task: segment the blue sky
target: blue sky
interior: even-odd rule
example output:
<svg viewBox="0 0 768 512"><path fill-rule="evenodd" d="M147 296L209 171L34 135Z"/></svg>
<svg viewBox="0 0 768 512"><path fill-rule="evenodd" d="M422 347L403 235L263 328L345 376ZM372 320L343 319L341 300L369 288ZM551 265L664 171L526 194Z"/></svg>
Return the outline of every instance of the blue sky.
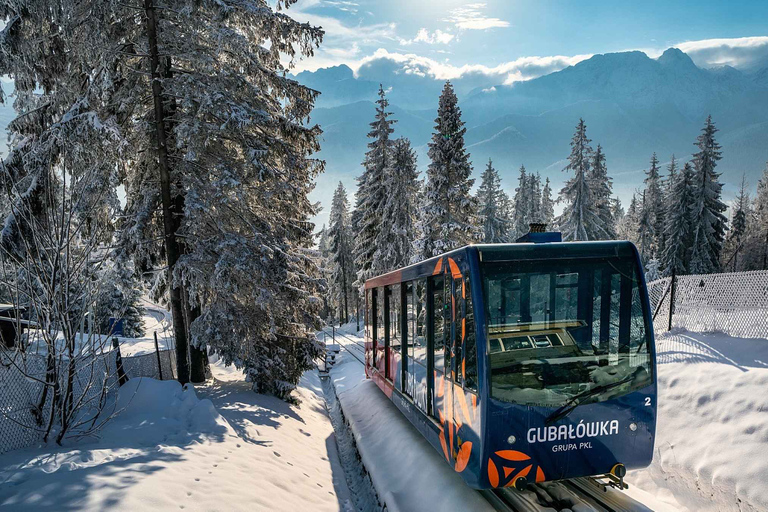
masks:
<svg viewBox="0 0 768 512"><path fill-rule="evenodd" d="M486 70L490 74L502 74L507 82L532 78L577 62L593 54L638 49L653 56L672 46L683 48L700 66L727 64L744 69L768 58L768 1L623 1L487 0L483 2L458 0L300 0L287 11L294 18L324 27L327 36L316 57L297 63L297 70L313 69L344 63L355 69L368 60L382 56L400 61L415 60L426 63L436 78L453 78L468 69Z"/></svg>

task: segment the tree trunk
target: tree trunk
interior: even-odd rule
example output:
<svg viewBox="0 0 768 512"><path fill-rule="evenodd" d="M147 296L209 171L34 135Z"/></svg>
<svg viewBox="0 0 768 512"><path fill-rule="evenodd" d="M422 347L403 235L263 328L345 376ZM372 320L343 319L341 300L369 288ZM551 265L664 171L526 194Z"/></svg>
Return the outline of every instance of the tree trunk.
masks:
<svg viewBox="0 0 768 512"><path fill-rule="evenodd" d="M206 378L207 355L204 349L197 347L190 343L189 348L190 352L191 372L191 382L196 383L201 383L205 382ZM201 309L199 305L193 308L189 308L187 305L188 315L188 332L191 332L191 323L201 315Z"/></svg>
<svg viewBox="0 0 768 512"><path fill-rule="evenodd" d="M146 17L149 48L155 123L157 142L157 152L162 201L165 245L167 257L167 273L170 292L170 301L176 347L178 381L183 384L189 383L188 340L184 316L181 286L174 284L173 270L180 253L178 241L176 236L180 223L180 218L174 218L174 204L172 198L170 168L167 150L167 138L160 72L161 68L158 48L156 11L152 0L145 0L144 5Z"/></svg>

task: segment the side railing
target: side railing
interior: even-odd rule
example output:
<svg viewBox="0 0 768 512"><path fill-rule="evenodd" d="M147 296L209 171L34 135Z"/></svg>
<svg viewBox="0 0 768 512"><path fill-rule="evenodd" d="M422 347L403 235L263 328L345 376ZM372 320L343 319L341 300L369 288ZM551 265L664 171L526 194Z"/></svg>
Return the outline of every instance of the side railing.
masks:
<svg viewBox="0 0 768 512"><path fill-rule="evenodd" d="M684 329L693 332L722 332L734 337L751 338L768 338L768 271L752 271L746 272L677 276L664 278L648 283L648 289L655 330L659 334L675 328Z"/></svg>
<svg viewBox="0 0 768 512"><path fill-rule="evenodd" d="M46 417L46 411L50 411L51 393L42 395L46 376L46 356L34 354L21 355L12 351L0 352L0 454L8 451L32 446L43 441L44 429L38 426L40 417ZM117 363L119 350L114 349L91 357L79 359L73 383L73 395L91 403L96 403L114 394L118 387ZM123 370L127 379L142 377L169 380L176 377L176 359L174 350L157 348L154 352L121 357ZM95 396L104 394L105 389L108 396ZM40 403L44 396L44 404Z"/></svg>

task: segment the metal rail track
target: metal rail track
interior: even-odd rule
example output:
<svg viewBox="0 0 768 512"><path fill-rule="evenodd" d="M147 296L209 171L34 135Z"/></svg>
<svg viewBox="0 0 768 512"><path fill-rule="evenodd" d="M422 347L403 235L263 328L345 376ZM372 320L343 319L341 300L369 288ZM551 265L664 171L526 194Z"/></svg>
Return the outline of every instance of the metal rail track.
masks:
<svg viewBox="0 0 768 512"><path fill-rule="evenodd" d="M590 477L584 477L557 482L579 501L587 505L597 512L630 512L651 511L647 507L620 492L611 490L606 491L600 484ZM545 486L537 484L530 484L528 493L522 493L512 489L500 489L480 491L486 499L496 510L504 512L535 512L540 511L542 506L549 507L558 510L565 508L570 508L570 504L557 499L552 494Z"/></svg>
<svg viewBox="0 0 768 512"><path fill-rule="evenodd" d="M362 364L365 365L364 356L364 352L365 348L364 344L349 337L342 333L338 332L335 334L344 338L348 340L358 347L362 349L362 358L357 354L356 354L345 344L339 343L339 346L345 350ZM325 336L333 336L333 334L328 332L324 329L321 330L327 335Z"/></svg>

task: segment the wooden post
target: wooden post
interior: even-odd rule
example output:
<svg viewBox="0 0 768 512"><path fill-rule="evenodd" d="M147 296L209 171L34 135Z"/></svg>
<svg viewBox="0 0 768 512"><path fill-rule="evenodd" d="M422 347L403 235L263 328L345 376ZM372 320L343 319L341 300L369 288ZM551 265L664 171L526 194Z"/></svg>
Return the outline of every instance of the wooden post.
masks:
<svg viewBox="0 0 768 512"><path fill-rule="evenodd" d="M158 366L159 378L161 380L163 380L162 366L159 348L158 339L156 331L154 333L154 341L156 352Z"/></svg>
<svg viewBox="0 0 768 512"><path fill-rule="evenodd" d="M677 275L673 266L671 277L670 303L668 319L668 331L671 331L673 323L674 304L675 300L676 285Z"/></svg>
<svg viewBox="0 0 768 512"><path fill-rule="evenodd" d="M122 358L118 341L118 340L115 336L113 339L113 347L116 351L116 361L118 380L118 384L120 388L129 380L124 370Z"/></svg>

